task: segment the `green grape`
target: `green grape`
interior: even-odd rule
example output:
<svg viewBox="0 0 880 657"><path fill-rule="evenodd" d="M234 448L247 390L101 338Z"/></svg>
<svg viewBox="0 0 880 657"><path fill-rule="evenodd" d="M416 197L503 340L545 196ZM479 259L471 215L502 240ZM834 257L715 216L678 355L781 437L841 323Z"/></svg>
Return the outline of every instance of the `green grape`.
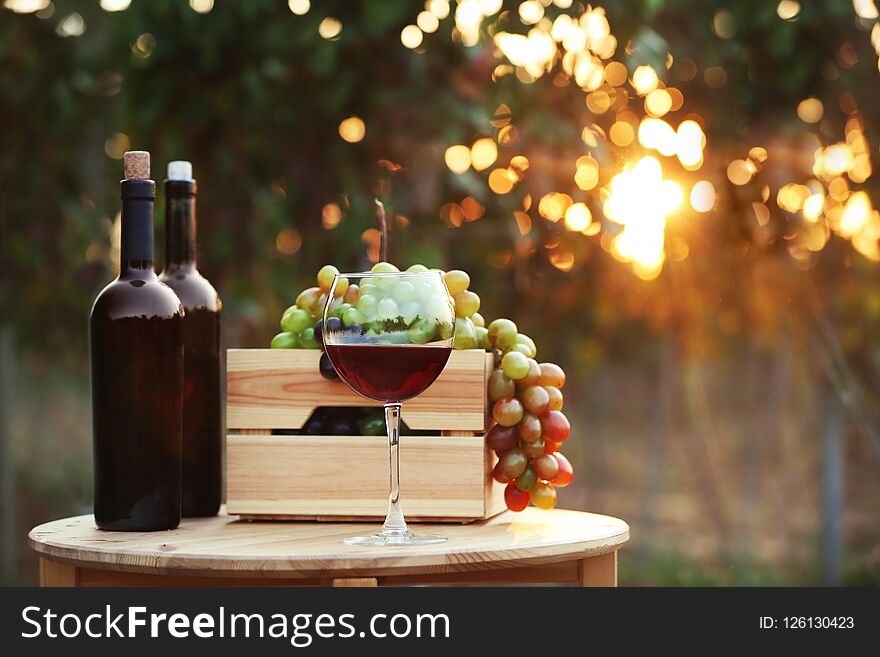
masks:
<svg viewBox="0 0 880 657"><path fill-rule="evenodd" d="M526 470L528 466L528 461L521 449L514 447L503 454L499 459L500 469L507 477L513 479L522 475Z"/></svg>
<svg viewBox="0 0 880 657"><path fill-rule="evenodd" d="M391 298L399 304L404 304L411 301L415 298L415 290L413 284L407 281L402 280L393 287L391 291Z"/></svg>
<svg viewBox="0 0 880 657"><path fill-rule="evenodd" d="M522 333L518 333L515 343L525 345L528 349L528 353L525 354L530 358L536 358L537 348L533 340L527 335Z"/></svg>
<svg viewBox="0 0 880 657"><path fill-rule="evenodd" d="M385 294L369 279L362 279L362 282L359 288L359 296L363 296L365 295L372 296L378 300L380 298Z"/></svg>
<svg viewBox="0 0 880 657"><path fill-rule="evenodd" d="M354 307L351 307L343 313L342 318L343 322L346 327L356 324L361 324L365 321L363 315L359 309Z"/></svg>
<svg viewBox="0 0 880 657"><path fill-rule="evenodd" d="M440 321L437 330L440 340L447 340L451 338L453 334L453 324L445 321Z"/></svg>
<svg viewBox="0 0 880 657"><path fill-rule="evenodd" d="M282 316L280 324L283 331L297 334L307 327L314 324L314 319L308 312L296 306L291 306L285 310Z"/></svg>
<svg viewBox="0 0 880 657"><path fill-rule="evenodd" d="M343 298L346 303L353 305L357 305L359 300L360 291L360 287L356 284L350 284L346 290Z"/></svg>
<svg viewBox="0 0 880 657"><path fill-rule="evenodd" d="M426 316L439 320L448 318L450 311L450 306L448 300L445 296L432 295L423 301L423 306Z"/></svg>
<svg viewBox="0 0 880 657"><path fill-rule="evenodd" d="M476 327L484 327L486 326L484 317L478 312L476 312L470 317L474 323Z"/></svg>
<svg viewBox="0 0 880 657"><path fill-rule="evenodd" d="M475 325L475 336L477 343L478 348L482 349L487 350L491 348L488 338L488 329L484 327L478 326Z"/></svg>
<svg viewBox="0 0 880 657"><path fill-rule="evenodd" d="M321 347L316 340L314 334L314 327L308 327L302 331L299 337L299 343L302 348L311 349L316 349Z"/></svg>
<svg viewBox="0 0 880 657"><path fill-rule="evenodd" d="M504 353L515 352L520 353L528 357L531 352L527 345L519 343L515 343L504 350Z"/></svg>
<svg viewBox="0 0 880 657"><path fill-rule="evenodd" d="M377 313L377 317L380 319L396 319L399 315L399 308L397 303L391 298L385 298L378 302Z"/></svg>
<svg viewBox="0 0 880 657"><path fill-rule="evenodd" d="M542 437L542 427L539 418L530 412L525 412L521 420L516 426L520 438L527 443L533 443Z"/></svg>
<svg viewBox="0 0 880 657"><path fill-rule="evenodd" d="M419 264L414 264L408 267L406 271L415 273L416 272L422 273L430 271L426 266Z"/></svg>
<svg viewBox="0 0 880 657"><path fill-rule="evenodd" d="M470 283L470 277L466 272L459 270L451 270L446 272L443 278L450 295L454 297L456 295L467 290Z"/></svg>
<svg viewBox="0 0 880 657"><path fill-rule="evenodd" d="M318 271L317 280L318 285L323 292L329 292L335 276L341 272L333 265L325 265Z"/></svg>
<svg viewBox="0 0 880 657"><path fill-rule="evenodd" d="M549 410L553 410L562 411L564 403L563 393L557 388L550 386L545 386L545 390L547 391L550 401L548 405Z"/></svg>
<svg viewBox="0 0 880 657"><path fill-rule="evenodd" d="M471 291L467 290L460 293L454 297L455 307L455 312L457 317L470 317L479 310L480 304L480 299L478 295Z"/></svg>
<svg viewBox="0 0 880 657"><path fill-rule="evenodd" d="M337 279L336 284L333 288L333 296L336 298L342 298L347 291L350 283L347 277L341 277Z"/></svg>
<svg viewBox="0 0 880 657"><path fill-rule="evenodd" d="M537 484L537 476L534 469L531 465L528 465L523 472L519 476L515 478L515 487L522 491L529 491Z"/></svg>
<svg viewBox="0 0 880 657"><path fill-rule="evenodd" d="M487 387L489 399L494 402L506 397L512 397L515 392L515 387L514 382L507 377L501 369L496 369L490 376Z"/></svg>
<svg viewBox="0 0 880 657"><path fill-rule="evenodd" d="M525 454L530 458L535 458L541 455L545 452L546 441L542 436L533 442L525 442L522 444L522 448Z"/></svg>
<svg viewBox="0 0 880 657"><path fill-rule="evenodd" d="M475 328L469 318L456 318L455 323L455 335L453 345L453 349L473 349L477 347L475 332Z"/></svg>
<svg viewBox="0 0 880 657"><path fill-rule="evenodd" d="M361 435L374 436L384 436L386 433L386 428L384 414L380 412L372 413L363 419L359 421L358 426Z"/></svg>
<svg viewBox="0 0 880 657"><path fill-rule="evenodd" d="M524 412L521 402L516 397L506 397L496 401L493 406L492 413L493 419L499 424L503 426L514 426L522 419Z"/></svg>
<svg viewBox="0 0 880 657"><path fill-rule="evenodd" d="M344 313L351 309L352 305L348 303L343 302L337 307L335 309L333 316L341 318L343 317Z"/></svg>
<svg viewBox="0 0 880 657"><path fill-rule="evenodd" d="M297 345L297 339L295 335L289 332L281 332L274 336L269 347L275 349L294 349Z"/></svg>
<svg viewBox="0 0 880 657"><path fill-rule="evenodd" d="M378 309L379 302L376 296L362 293L358 304L358 308L364 318L368 320L375 316Z"/></svg>
<svg viewBox="0 0 880 657"><path fill-rule="evenodd" d="M419 300L423 301L431 297L434 293L434 289L428 280L418 279L413 284L415 297Z"/></svg>
<svg viewBox="0 0 880 657"><path fill-rule="evenodd" d="M517 352L509 352L502 357L501 366L505 374L509 378L516 381L525 377L529 371L529 366L528 359L524 354Z"/></svg>
<svg viewBox="0 0 880 657"><path fill-rule="evenodd" d="M413 325L408 331L408 335L411 342L415 344L424 344L431 341L436 331L436 324L431 320L422 318L415 321Z"/></svg>
<svg viewBox="0 0 880 657"><path fill-rule="evenodd" d="M549 483L538 482L530 491L530 502L540 509L548 510L553 508L557 502L557 494L554 486Z"/></svg>
<svg viewBox="0 0 880 657"><path fill-rule="evenodd" d="M500 349L505 349L515 344L517 335L517 328L515 323L508 319L496 319L489 324L489 341L496 347Z"/></svg>
<svg viewBox="0 0 880 657"><path fill-rule="evenodd" d="M304 310L313 316L318 315L319 305L319 298L321 297L322 293L319 287L311 287L301 292L296 299L296 306ZM319 310L324 310L321 306Z"/></svg>
<svg viewBox="0 0 880 657"><path fill-rule="evenodd" d="M330 303L327 309L328 315L329 317L339 316L339 310L343 303L344 303L341 297L333 299ZM321 314L319 312L319 317Z"/></svg>
<svg viewBox="0 0 880 657"><path fill-rule="evenodd" d="M372 267L370 271L374 273L385 273L400 272L399 268L392 264L387 262L376 262Z"/></svg>
<svg viewBox="0 0 880 657"><path fill-rule="evenodd" d="M413 322L419 315L421 309L418 303L410 301L410 302L403 304L400 309L400 314L408 325Z"/></svg>

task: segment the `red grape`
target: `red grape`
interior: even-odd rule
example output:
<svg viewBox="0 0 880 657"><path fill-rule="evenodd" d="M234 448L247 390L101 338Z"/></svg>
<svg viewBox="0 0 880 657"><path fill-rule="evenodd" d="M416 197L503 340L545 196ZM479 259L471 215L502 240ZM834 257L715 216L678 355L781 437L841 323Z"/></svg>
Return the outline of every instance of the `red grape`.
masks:
<svg viewBox="0 0 880 657"><path fill-rule="evenodd" d="M539 479L547 481L553 480L559 472L559 465L554 454L543 454L533 460L532 464Z"/></svg>
<svg viewBox="0 0 880 657"><path fill-rule="evenodd" d="M534 469L530 464L525 469L519 476L515 478L515 486L522 491L527 491L533 488L537 482L537 476Z"/></svg>
<svg viewBox="0 0 880 657"><path fill-rule="evenodd" d="M506 476L511 479L517 478L526 471L528 464L528 459L523 451L518 448L513 448L502 455L499 461L500 471Z"/></svg>
<svg viewBox="0 0 880 657"><path fill-rule="evenodd" d="M550 454L558 452L561 447L562 443L549 440L544 440L544 446L545 444L544 453L546 454Z"/></svg>
<svg viewBox="0 0 880 657"><path fill-rule="evenodd" d="M540 367L537 362L532 358L528 358L529 369L526 376L516 382L516 386L523 388L538 384L541 373Z"/></svg>
<svg viewBox="0 0 880 657"><path fill-rule="evenodd" d="M551 482L555 487L564 487L570 484L573 478L573 467L567 458L561 453L552 454L558 463L558 473Z"/></svg>
<svg viewBox="0 0 880 657"><path fill-rule="evenodd" d="M547 510L552 508L556 505L557 499L557 494L552 484L539 482L530 490L530 500L536 507Z"/></svg>
<svg viewBox="0 0 880 657"><path fill-rule="evenodd" d="M492 414L496 422L504 426L514 426L522 419L524 411L521 403L516 397L506 397L499 400L494 404Z"/></svg>
<svg viewBox="0 0 880 657"><path fill-rule="evenodd" d="M501 467L501 462L499 461L495 466L493 470L493 476L494 480L500 483L504 484L509 483L510 479L503 471Z"/></svg>
<svg viewBox="0 0 880 657"><path fill-rule="evenodd" d="M540 419L531 413L525 413L520 422L516 425L516 429L519 438L526 442L534 442L541 438L543 430Z"/></svg>
<svg viewBox="0 0 880 657"><path fill-rule="evenodd" d="M528 491L521 491L515 486L514 482L510 482L505 489L504 496L506 505L508 509L515 512L519 512L525 509L528 505L530 497Z"/></svg>
<svg viewBox="0 0 880 657"><path fill-rule="evenodd" d="M541 422L545 439L551 440L555 442L564 442L569 436L571 428L569 422L563 413L559 411L551 410L541 416Z"/></svg>
<svg viewBox="0 0 880 657"><path fill-rule="evenodd" d="M528 412L537 415L542 415L549 409L550 398L548 393L544 387L537 385L527 387L523 390L521 396L522 404Z"/></svg>
<svg viewBox="0 0 880 657"><path fill-rule="evenodd" d="M547 391L550 401L548 407L549 410L554 410L561 411L563 408L563 394L559 389L551 386L545 386L545 390Z"/></svg>
<svg viewBox="0 0 880 657"><path fill-rule="evenodd" d="M545 453L545 442L543 438L540 438L533 442L523 442L521 448L524 454L529 458L535 458Z"/></svg>
<svg viewBox="0 0 880 657"><path fill-rule="evenodd" d="M518 433L516 427L507 427L497 424L486 434L486 442L489 448L493 450L496 454L500 456L518 445Z"/></svg>
<svg viewBox="0 0 880 657"><path fill-rule="evenodd" d="M541 363L540 366L541 374L539 384L545 386L552 386L558 388L563 388L566 380L565 374L561 367L553 363Z"/></svg>

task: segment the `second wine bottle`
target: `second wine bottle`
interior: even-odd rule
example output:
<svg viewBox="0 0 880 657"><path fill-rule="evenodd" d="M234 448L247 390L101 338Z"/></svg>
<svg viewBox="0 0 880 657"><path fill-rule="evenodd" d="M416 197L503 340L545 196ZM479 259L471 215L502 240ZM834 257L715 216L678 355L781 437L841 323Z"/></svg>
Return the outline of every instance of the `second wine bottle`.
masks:
<svg viewBox="0 0 880 657"><path fill-rule="evenodd" d="M185 518L215 515L220 508L222 483L222 447L220 333L221 300L214 287L198 272L196 258L196 203L197 185L192 176L192 165L186 161L169 162L164 188L165 198L166 263L160 279L176 292L185 310L182 325L182 335L184 355L183 380L182 493L182 514Z"/></svg>

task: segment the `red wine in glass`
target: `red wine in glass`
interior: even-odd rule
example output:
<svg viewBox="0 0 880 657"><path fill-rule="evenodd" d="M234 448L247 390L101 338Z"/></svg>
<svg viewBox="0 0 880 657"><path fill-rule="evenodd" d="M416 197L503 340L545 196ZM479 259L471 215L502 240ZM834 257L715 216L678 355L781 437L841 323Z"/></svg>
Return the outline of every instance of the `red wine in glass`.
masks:
<svg viewBox="0 0 880 657"><path fill-rule="evenodd" d="M383 546L426 545L444 542L446 538L415 534L407 527L400 504L399 465L399 431L401 403L422 393L437 379L448 361L454 341L455 321L454 306L441 274L437 271L385 272L338 274L331 285L324 311L322 328L323 346L337 373L352 390L365 397L383 403L388 435L390 471L388 512L383 527L376 534L343 539L348 545ZM358 287L357 302L340 317L332 315L337 300L355 283Z"/></svg>
<svg viewBox="0 0 880 657"><path fill-rule="evenodd" d="M444 369L452 348L448 346L359 344L329 344L324 347L338 373L349 386L364 397L381 402L400 402L417 396L430 386Z"/></svg>

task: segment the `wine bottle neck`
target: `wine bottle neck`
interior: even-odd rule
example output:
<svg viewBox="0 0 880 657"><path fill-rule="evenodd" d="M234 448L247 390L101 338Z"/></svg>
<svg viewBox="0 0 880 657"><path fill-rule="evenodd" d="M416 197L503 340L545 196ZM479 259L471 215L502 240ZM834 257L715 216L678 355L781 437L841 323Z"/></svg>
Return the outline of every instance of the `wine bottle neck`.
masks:
<svg viewBox="0 0 880 657"><path fill-rule="evenodd" d="M168 180L165 182L166 252L166 267L171 268L196 264L196 210L195 203L196 185L194 181Z"/></svg>
<svg viewBox="0 0 880 657"><path fill-rule="evenodd" d="M121 239L120 258L120 273L125 273L132 269L152 269L154 259L153 217L155 193L155 183L150 180L125 180L121 182L122 194Z"/></svg>

